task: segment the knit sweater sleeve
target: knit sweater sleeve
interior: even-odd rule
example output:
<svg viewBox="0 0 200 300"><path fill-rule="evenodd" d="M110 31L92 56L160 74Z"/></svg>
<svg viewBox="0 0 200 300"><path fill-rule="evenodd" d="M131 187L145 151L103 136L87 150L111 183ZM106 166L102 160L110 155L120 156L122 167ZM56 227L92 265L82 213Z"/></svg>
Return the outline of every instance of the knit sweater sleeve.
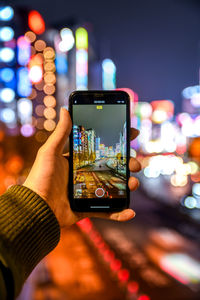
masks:
<svg viewBox="0 0 200 300"><path fill-rule="evenodd" d="M59 241L60 237L60 228L57 220L54 214L46 202L41 197L31 190L23 186L15 185L7 190L4 194L0 196L0 300L15 298L19 293L23 284L38 262L52 250L53 250Z"/></svg>

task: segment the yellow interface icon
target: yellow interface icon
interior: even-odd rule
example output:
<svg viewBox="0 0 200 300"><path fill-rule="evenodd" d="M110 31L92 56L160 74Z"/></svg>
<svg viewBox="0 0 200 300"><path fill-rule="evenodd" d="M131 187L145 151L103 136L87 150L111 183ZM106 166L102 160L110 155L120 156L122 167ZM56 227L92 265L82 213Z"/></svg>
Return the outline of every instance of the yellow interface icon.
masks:
<svg viewBox="0 0 200 300"><path fill-rule="evenodd" d="M99 109L103 109L103 106L101 105L97 105L96 108Z"/></svg>

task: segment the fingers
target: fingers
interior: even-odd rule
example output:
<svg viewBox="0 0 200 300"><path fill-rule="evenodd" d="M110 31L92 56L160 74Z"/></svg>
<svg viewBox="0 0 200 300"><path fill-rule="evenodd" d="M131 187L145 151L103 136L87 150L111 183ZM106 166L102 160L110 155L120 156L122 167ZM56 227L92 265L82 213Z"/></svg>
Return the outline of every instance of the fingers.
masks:
<svg viewBox="0 0 200 300"><path fill-rule="evenodd" d="M87 217L92 218L90 217L98 218L107 219L124 222L125 221L127 221L131 219L136 215L134 211L131 209L126 209L120 212L109 213L99 212L93 212L81 213L81 217L79 212L79 219L85 218Z"/></svg>
<svg viewBox="0 0 200 300"><path fill-rule="evenodd" d="M135 191L139 186L139 180L138 179L134 177L130 177L128 183L129 188L131 191Z"/></svg>
<svg viewBox="0 0 200 300"><path fill-rule="evenodd" d="M72 127L72 123L69 112L65 108L61 108L60 113L60 118L58 123L54 131L50 136L46 142L44 146L49 148L59 154L62 154L66 141L71 131Z"/></svg>
<svg viewBox="0 0 200 300"><path fill-rule="evenodd" d="M130 133L130 140L133 140L134 139L139 135L140 131L134 128L131 128Z"/></svg>
<svg viewBox="0 0 200 300"><path fill-rule="evenodd" d="M141 166L140 162L136 159L134 158L130 158L129 163L129 168L131 172L139 172L141 170Z"/></svg>

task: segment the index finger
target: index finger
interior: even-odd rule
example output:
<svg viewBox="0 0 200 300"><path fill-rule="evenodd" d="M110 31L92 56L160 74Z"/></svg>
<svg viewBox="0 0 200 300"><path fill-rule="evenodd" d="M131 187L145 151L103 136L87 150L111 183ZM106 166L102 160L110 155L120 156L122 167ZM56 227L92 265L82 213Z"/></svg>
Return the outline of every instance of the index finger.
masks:
<svg viewBox="0 0 200 300"><path fill-rule="evenodd" d="M125 209L119 212L88 212L74 213L79 216L78 217L79 220L87 217L91 218L91 217L104 219L108 219L112 220L119 221L123 222L128 221L135 217L135 211L131 210L133 209L127 208L129 209Z"/></svg>

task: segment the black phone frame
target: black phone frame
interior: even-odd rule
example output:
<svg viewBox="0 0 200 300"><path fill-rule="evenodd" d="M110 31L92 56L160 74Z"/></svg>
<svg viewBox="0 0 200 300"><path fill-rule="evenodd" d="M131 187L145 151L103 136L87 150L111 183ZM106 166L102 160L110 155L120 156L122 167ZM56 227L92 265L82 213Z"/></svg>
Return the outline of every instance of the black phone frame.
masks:
<svg viewBox="0 0 200 300"><path fill-rule="evenodd" d="M69 139L69 147L70 151L69 160L69 178L68 193L71 209L78 212L105 212L120 211L124 209L129 207L130 203L130 191L128 185L128 181L130 177L129 163L130 155L130 98L128 94L124 91L109 90L109 91L102 90L98 91L91 91L75 91L70 94L69 99L69 112L73 123L73 101L78 100L82 103L89 104L94 104L94 99L99 101L104 100L110 104L116 104L116 101L119 100L125 101L126 107L127 136L127 147L126 151L127 155L126 176L126 198L114 198L110 199L106 198L74 198L73 195L73 130L71 131Z"/></svg>

